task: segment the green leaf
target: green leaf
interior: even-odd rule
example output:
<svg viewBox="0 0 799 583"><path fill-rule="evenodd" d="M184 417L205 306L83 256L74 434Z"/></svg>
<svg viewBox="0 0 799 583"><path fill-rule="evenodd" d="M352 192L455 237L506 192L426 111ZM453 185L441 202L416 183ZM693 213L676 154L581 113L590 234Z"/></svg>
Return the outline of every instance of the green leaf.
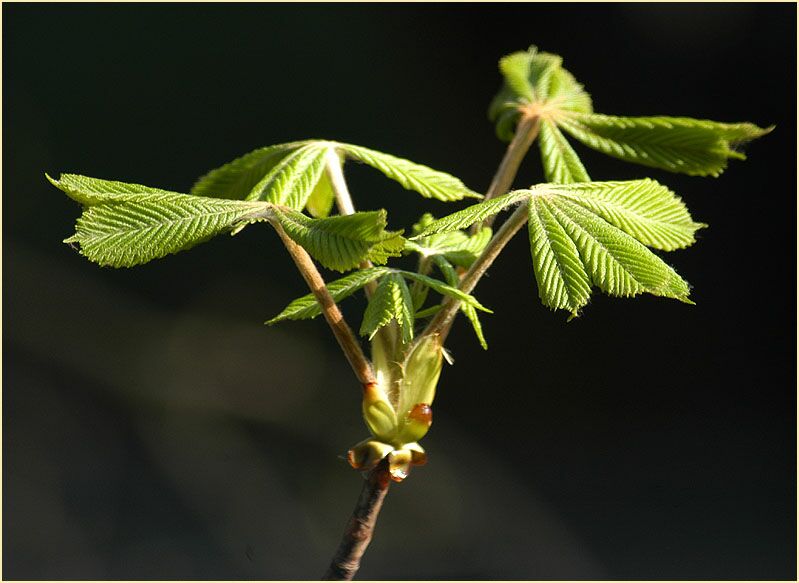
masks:
<svg viewBox="0 0 799 583"><path fill-rule="evenodd" d="M374 336L378 329L386 325L393 320L397 322L401 331L403 342L408 343L413 337L413 307L410 292L405 282L398 273L390 273L383 278L370 299L363 320L360 333L370 339Z"/></svg>
<svg viewBox="0 0 799 583"><path fill-rule="evenodd" d="M165 190L145 186L137 184L106 180L71 174L61 174L57 181L45 173L45 175L49 182L65 193L71 198L85 206L89 206L110 201L134 200L144 194L158 195L163 194L169 195L176 194Z"/></svg>
<svg viewBox="0 0 799 583"><path fill-rule="evenodd" d="M718 122L680 117L621 117L597 114L561 113L555 118L558 125L585 145L619 159L674 172L703 176L718 176L726 167L728 158L744 159L744 155L733 149L735 145L757 138L769 132L772 128L761 128L749 123L726 124Z"/></svg>
<svg viewBox="0 0 799 583"><path fill-rule="evenodd" d="M448 215L429 224L417 235L410 239L416 242L432 234L460 230L470 226L502 211L511 206L524 200L529 196L527 191L517 191L472 205L460 211Z"/></svg>
<svg viewBox="0 0 799 583"><path fill-rule="evenodd" d="M534 270L542 303L548 307L568 310L575 314L588 302L591 292L591 282L585 270L576 243L545 203L540 203L535 199L531 199L529 207L528 230Z"/></svg>
<svg viewBox="0 0 799 583"><path fill-rule="evenodd" d="M326 154L329 145L323 142L312 142L291 152L276 164L253 188L246 198L248 200L262 200L301 211L305 206L314 189L317 185L324 171Z"/></svg>
<svg viewBox="0 0 799 583"><path fill-rule="evenodd" d="M431 257L441 255L457 265L468 269L490 240L492 232L489 227L483 227L477 234L470 235L463 231L453 231L431 235L414 241L405 240L406 249L416 252L425 257ZM424 220L414 225L414 232L419 233L434 220L431 215L425 214Z"/></svg>
<svg viewBox="0 0 799 583"><path fill-rule="evenodd" d="M396 270L397 273L408 279L419 282L429 287L440 294L448 296L466 303L484 312L493 313L491 310L483 306L475 297L460 290L456 287L430 277L415 272Z"/></svg>
<svg viewBox="0 0 799 583"><path fill-rule="evenodd" d="M513 139L516 125L520 115L519 108L524 105L519 97L507 87L503 87L492 100L488 109L488 119L495 124L495 129L497 137L502 141L509 142Z"/></svg>
<svg viewBox="0 0 799 583"><path fill-rule="evenodd" d="M385 231L387 213L383 210L357 213L344 216L336 216L320 219L313 219L293 210L275 206L274 216L283 228L288 236L303 247L324 266L332 270L344 271L355 268L362 262L368 260L383 264L389 256L399 256L404 243L399 233Z"/></svg>
<svg viewBox="0 0 799 583"><path fill-rule="evenodd" d="M682 200L666 187L650 179L629 181L571 184L562 188L552 185L546 187L551 191L577 204L608 222L647 246L667 251L684 248L694 243L696 230L707 226L705 224L694 222Z"/></svg>
<svg viewBox="0 0 799 583"><path fill-rule="evenodd" d="M434 315L443 307L439 304L435 305L427 308L419 310L415 313L415 319L417 320L429 317Z"/></svg>
<svg viewBox="0 0 799 583"><path fill-rule="evenodd" d="M558 183L589 182L590 178L579 158L555 124L550 120L545 118L540 121L539 143L546 182Z"/></svg>
<svg viewBox="0 0 799 583"><path fill-rule="evenodd" d="M391 268L383 267L373 267L354 272L344 277L329 283L326 286L334 301L338 302L348 297L376 279L391 272ZM265 323L269 326L285 320L298 320L315 318L323 312L315 296L311 293L294 300L279 314Z"/></svg>
<svg viewBox="0 0 799 583"><path fill-rule="evenodd" d="M398 182L405 188L416 192L427 198L432 198L443 201L453 201L465 198L481 198L481 196L467 188L461 181L453 176L407 160L359 146L347 144L336 144L336 147L352 158L360 161L380 171L387 177Z"/></svg>
<svg viewBox="0 0 799 583"><path fill-rule="evenodd" d="M517 52L500 59L499 67L508 88L518 97L527 102L542 101L546 100L549 96L550 83L553 72L560 67L562 60L559 56L538 51L536 47L532 47L526 52Z"/></svg>
<svg viewBox="0 0 799 583"><path fill-rule="evenodd" d="M460 305L460 310L467 318L470 322L481 346L485 351L488 347L477 312L476 308L470 304L463 302ZM460 281L457 273L451 264L442 256L438 255L432 259L442 273L446 281L450 286L457 287ZM417 313L417 318L421 316Z"/></svg>
<svg viewBox="0 0 799 583"><path fill-rule="evenodd" d="M517 52L502 58L499 65L504 84L489 106L489 120L495 123L496 131L499 138L505 141L511 141L522 109L535 103L542 112L562 110L590 113L592 109L590 97L569 72L562 68L562 60L560 56L538 51L534 46L526 52Z"/></svg>
<svg viewBox="0 0 799 583"><path fill-rule="evenodd" d="M249 195L253 189L274 167L278 163L293 151L307 144L307 142L301 141L260 148L240 157L225 165L210 172L198 179L190 191L193 195L242 200Z"/></svg>
<svg viewBox="0 0 799 583"><path fill-rule="evenodd" d="M577 81L571 73L562 67L558 67L551 73L550 80L548 106L560 110L572 111L580 113L592 113L593 109L591 97Z"/></svg>
<svg viewBox="0 0 799 583"><path fill-rule="evenodd" d="M590 204L580 204L578 190L567 196L550 187L542 187L531 192L529 221L528 225L534 268L542 302L549 307L569 310L574 317L588 301L592 283L611 296L634 296L645 292L655 295L675 298L688 303L689 286L676 272L633 237L590 210ZM639 228L631 214L624 219ZM580 185L585 187L586 199L589 185ZM563 185L560 189L567 190L569 186Z"/></svg>
<svg viewBox="0 0 799 583"><path fill-rule="evenodd" d="M457 247L453 246L444 250L443 255L447 260L462 268L469 268L485 248L491 239L492 231L491 227L482 227L478 232L473 235L469 235L467 239Z"/></svg>
<svg viewBox="0 0 799 583"><path fill-rule="evenodd" d="M199 197L117 182L107 181L72 175L63 175L60 180L51 182L70 196L86 205L76 224L76 233L64 242L78 244L82 254L92 261L112 267L129 267L185 250L241 223L268 219L270 206L264 203L237 201Z"/></svg>
<svg viewBox="0 0 799 583"><path fill-rule="evenodd" d="M306 204L306 208L310 215L316 218L324 218L329 216L333 207L335 199L335 194L331 183L327 175L323 172L318 182L309 196Z"/></svg>
<svg viewBox="0 0 799 583"><path fill-rule="evenodd" d="M499 62L499 68L505 83L511 94L520 98L528 102L534 101L536 97L536 92L534 87L530 80L529 76L530 62L533 55L529 52L517 52L501 58Z"/></svg>

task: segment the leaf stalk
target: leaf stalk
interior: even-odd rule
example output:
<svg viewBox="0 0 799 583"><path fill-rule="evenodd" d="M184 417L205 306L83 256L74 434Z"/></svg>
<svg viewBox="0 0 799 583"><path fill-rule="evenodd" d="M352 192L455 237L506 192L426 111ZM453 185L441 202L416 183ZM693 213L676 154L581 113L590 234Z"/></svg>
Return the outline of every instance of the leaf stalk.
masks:
<svg viewBox="0 0 799 583"><path fill-rule="evenodd" d="M541 120L539 115L528 109L522 113L512 139L486 193L484 201L499 196L508 192L517 174L522 161L539 133ZM492 216L479 223L474 224L471 228L471 234L475 234L483 227L492 225L496 217Z"/></svg>
<svg viewBox="0 0 799 583"><path fill-rule="evenodd" d="M534 110L527 110L522 112L513 137L497 170L485 196L485 201L506 193L511 187L522 161L538 135L541 121L539 116ZM462 277L459 289L467 293L471 292L488 269L513 236L518 232L528 219L527 205L522 205L504 222L480 255ZM450 331L461 302L453 298L445 298L441 308L419 337L420 339L430 335L439 334L443 345ZM490 217L483 221L475 224L470 228L473 235L485 226L491 226L495 217Z"/></svg>
<svg viewBox="0 0 799 583"><path fill-rule="evenodd" d="M276 220L271 223L281 239L303 278L321 306L322 313L352 368L359 382L364 386L376 383L376 379L371 364L365 355L357 338L345 320L338 306L332 297L312 259L305 249L292 240Z"/></svg>

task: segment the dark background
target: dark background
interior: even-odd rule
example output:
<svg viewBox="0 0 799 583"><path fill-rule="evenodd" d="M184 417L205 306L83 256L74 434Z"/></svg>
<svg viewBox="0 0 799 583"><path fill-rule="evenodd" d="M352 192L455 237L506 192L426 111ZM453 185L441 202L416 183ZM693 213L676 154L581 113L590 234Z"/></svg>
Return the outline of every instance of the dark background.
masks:
<svg viewBox="0 0 799 583"><path fill-rule="evenodd" d="M710 224L694 247L666 258L694 285L694 307L649 296L630 301L596 296L582 318L570 323L539 305L525 237L515 239L476 292L496 313L483 319L491 351L485 354L462 321L448 343L457 363L445 369L435 406L435 427L424 441L432 462L392 489L359 577L449 579L795 579L796 6L792 5L473 4L461 5L4 5L3 10L3 266L3 578L313 579L322 574L357 496L361 478L338 456L367 434L359 414L359 391L326 326L319 320L266 329L261 322L306 290L273 232L259 226L130 271L99 269L59 242L71 233L79 207L45 182L43 173L72 172L186 191L200 174L258 146L316 136L378 148L456 174L477 191L486 188L504 149L484 115L498 85L497 58L533 44L558 54L592 95L598 112L633 115L666 114L778 125L774 133L748 146L749 162L734 162L720 179L685 177L628 165L576 146L594 179L657 178L685 198L695 218ZM440 215L461 207L420 199L366 167L347 166L356 205L389 209L393 228L407 227L425 209ZM517 186L541 180L537 153L525 161ZM359 300L350 300L344 310L358 325Z"/></svg>

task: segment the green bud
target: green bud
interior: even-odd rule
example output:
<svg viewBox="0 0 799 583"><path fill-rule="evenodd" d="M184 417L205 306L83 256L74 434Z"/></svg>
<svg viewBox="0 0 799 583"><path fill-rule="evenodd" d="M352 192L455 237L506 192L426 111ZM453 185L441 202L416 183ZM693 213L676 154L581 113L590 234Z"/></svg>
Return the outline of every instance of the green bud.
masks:
<svg viewBox="0 0 799 583"><path fill-rule="evenodd" d="M440 338L436 335L422 339L409 355L405 361L403 368L404 375L401 384L397 412L401 426L399 427L402 442L417 442L428 430L432 421L432 413L430 409L433 401L443 362L443 355Z"/></svg>
<svg viewBox="0 0 799 583"><path fill-rule="evenodd" d="M364 419L373 436L378 439L385 442L391 442L395 440L397 431L397 416L385 392L376 384L370 384L365 387L363 396L362 409Z"/></svg>
<svg viewBox="0 0 799 583"><path fill-rule="evenodd" d="M418 403L410 410L403 420L399 433L399 441L404 443L415 442L421 439L428 431L432 423L432 409L427 403Z"/></svg>

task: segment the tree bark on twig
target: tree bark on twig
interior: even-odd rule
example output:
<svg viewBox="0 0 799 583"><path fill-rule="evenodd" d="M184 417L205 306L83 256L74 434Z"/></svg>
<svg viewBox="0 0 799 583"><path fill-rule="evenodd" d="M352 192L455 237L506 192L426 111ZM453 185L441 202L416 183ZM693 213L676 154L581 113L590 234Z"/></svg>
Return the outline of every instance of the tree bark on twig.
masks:
<svg viewBox="0 0 799 583"><path fill-rule="evenodd" d="M376 521L391 482L388 471L387 463L385 458L376 468L372 470L364 480L363 487L352 515L347 525L339 547L322 579L327 580L340 580L351 581L359 568L361 559L373 536Z"/></svg>

